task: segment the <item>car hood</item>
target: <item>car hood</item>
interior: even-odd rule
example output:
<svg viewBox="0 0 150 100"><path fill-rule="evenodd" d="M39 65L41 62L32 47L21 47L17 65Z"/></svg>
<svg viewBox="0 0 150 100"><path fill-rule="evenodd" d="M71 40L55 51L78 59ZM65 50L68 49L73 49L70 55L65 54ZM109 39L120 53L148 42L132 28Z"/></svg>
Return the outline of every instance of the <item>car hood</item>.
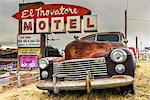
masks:
<svg viewBox="0 0 150 100"><path fill-rule="evenodd" d="M67 45L65 49L65 60L75 59L90 58L94 58L104 56L110 51L113 49L113 45L115 44L109 43L103 43L92 41L78 40L76 40L72 42Z"/></svg>

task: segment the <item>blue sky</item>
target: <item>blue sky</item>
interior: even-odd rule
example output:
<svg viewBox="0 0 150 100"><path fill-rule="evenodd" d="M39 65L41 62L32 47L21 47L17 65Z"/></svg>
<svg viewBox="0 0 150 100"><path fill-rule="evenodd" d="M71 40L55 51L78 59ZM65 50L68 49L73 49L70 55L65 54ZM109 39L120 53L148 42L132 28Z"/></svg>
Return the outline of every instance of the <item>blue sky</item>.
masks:
<svg viewBox="0 0 150 100"><path fill-rule="evenodd" d="M119 31L124 32L124 10L127 9L128 11L128 38L129 42L128 45L131 46L135 46L135 36L139 36L139 48L141 44L142 41L142 46L149 46L150 48L150 43L149 39L150 35L150 0L41 0L40 1L42 1L46 4L55 3L64 3L82 6L87 8L91 10L93 15L97 14L99 18L98 22L99 26L99 30L100 32L107 31ZM7 45L12 45L16 46L17 45L13 43L16 43L17 39L18 27L18 21L10 16L18 12L19 3L23 3L23 0L0 0L0 35L1 37L0 42L4 42L11 43ZM58 48L63 48L65 44L73 40L73 35L49 35L49 38L56 38L60 40L53 41L49 41L49 45L51 45ZM39 0L24 0L25 3L30 2L34 2Z"/></svg>

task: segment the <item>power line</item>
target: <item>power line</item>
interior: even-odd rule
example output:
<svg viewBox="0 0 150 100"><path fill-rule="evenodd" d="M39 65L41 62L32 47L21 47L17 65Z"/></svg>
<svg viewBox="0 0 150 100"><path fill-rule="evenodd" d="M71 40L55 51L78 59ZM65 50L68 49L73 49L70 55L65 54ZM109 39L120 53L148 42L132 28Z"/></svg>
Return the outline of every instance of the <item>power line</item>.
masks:
<svg viewBox="0 0 150 100"><path fill-rule="evenodd" d="M126 20L129 20L140 21L150 22L150 20L148 19L133 19L129 18Z"/></svg>

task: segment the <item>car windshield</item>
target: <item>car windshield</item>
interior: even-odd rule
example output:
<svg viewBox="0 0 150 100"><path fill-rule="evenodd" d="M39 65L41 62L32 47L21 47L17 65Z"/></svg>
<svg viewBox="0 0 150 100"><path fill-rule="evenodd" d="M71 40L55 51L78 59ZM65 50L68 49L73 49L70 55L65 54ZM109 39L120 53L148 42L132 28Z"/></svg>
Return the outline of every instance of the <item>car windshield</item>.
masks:
<svg viewBox="0 0 150 100"><path fill-rule="evenodd" d="M117 34L98 34L97 37L97 41L102 41L115 42L119 42L119 35Z"/></svg>
<svg viewBox="0 0 150 100"><path fill-rule="evenodd" d="M91 34L93 35L86 36L80 39L82 40L86 40L95 41L96 34Z"/></svg>

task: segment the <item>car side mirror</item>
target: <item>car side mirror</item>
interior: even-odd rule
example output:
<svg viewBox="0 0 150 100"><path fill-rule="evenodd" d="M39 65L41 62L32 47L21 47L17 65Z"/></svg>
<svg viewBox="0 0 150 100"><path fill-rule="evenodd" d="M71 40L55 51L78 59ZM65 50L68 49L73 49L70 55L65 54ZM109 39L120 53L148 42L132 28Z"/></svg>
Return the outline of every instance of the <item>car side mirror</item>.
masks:
<svg viewBox="0 0 150 100"><path fill-rule="evenodd" d="M126 39L124 39L124 43L127 44L128 42L128 40Z"/></svg>

